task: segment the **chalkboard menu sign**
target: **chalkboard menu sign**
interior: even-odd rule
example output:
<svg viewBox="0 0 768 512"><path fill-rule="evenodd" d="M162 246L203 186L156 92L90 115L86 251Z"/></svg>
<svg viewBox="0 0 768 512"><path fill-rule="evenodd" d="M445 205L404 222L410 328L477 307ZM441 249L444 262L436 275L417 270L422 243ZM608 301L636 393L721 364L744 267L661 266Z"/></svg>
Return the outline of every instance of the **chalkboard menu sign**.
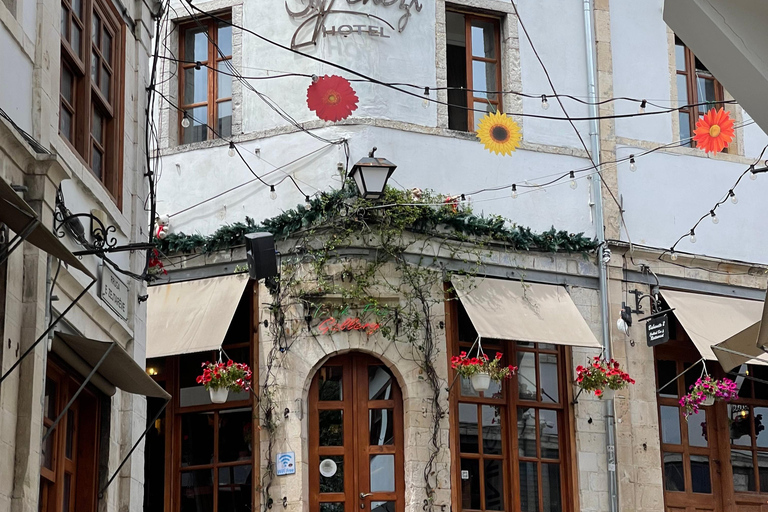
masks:
<svg viewBox="0 0 768 512"><path fill-rule="evenodd" d="M662 344L668 341L670 336L668 319L668 315L664 314L647 319L646 327L647 343L649 347L651 347Z"/></svg>

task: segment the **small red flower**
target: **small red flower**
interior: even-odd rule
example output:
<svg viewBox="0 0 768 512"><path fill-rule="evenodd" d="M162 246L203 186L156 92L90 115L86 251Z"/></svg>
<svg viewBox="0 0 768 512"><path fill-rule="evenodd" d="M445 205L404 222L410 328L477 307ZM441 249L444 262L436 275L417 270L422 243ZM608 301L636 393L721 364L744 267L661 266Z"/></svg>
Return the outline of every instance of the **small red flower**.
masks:
<svg viewBox="0 0 768 512"><path fill-rule="evenodd" d="M495 359L501 359L503 355L501 352L496 352L495 357Z"/></svg>
<svg viewBox="0 0 768 512"><path fill-rule="evenodd" d="M358 98L349 81L344 78L334 75L324 75L310 85L307 91L307 103L310 110L315 111L318 117L325 121L340 121L350 116L353 111L357 109Z"/></svg>
<svg viewBox="0 0 768 512"><path fill-rule="evenodd" d="M600 396L602 395L603 391L600 389L596 389L594 392L595 396L599 397Z"/></svg>

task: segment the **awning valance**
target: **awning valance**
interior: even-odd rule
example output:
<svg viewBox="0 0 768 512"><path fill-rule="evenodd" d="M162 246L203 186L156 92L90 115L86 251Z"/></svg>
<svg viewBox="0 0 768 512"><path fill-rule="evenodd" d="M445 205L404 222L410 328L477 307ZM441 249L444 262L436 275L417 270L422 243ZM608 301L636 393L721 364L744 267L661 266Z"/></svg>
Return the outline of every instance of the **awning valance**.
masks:
<svg viewBox="0 0 768 512"><path fill-rule="evenodd" d="M594 335L564 287L560 286L521 282L487 278L470 278L462 276L453 276L452 284L474 327L480 337L552 344L601 348L601 345Z"/></svg>
<svg viewBox="0 0 768 512"><path fill-rule="evenodd" d="M53 341L52 351L60 355L66 362L74 362L73 366L85 376L98 365L97 374L100 378L115 387L130 393L159 398L170 399L170 395L164 391L126 351L115 342L104 342L78 336L57 332ZM82 361L71 361L72 353L76 354Z"/></svg>
<svg viewBox="0 0 768 512"><path fill-rule="evenodd" d="M765 347L768 343L768 328L762 330L761 325L768 325L768 310L763 302L761 320L756 322L729 338L725 341L714 346L714 352L723 367L727 370L729 370L747 362L754 358L759 358L759 360L768 363L768 356L761 347ZM751 361L753 364L757 361ZM766 298L768 301L768 293Z"/></svg>
<svg viewBox="0 0 768 512"><path fill-rule="evenodd" d="M742 338L751 336L747 330L760 320L764 302L752 300L662 289L661 294L669 306L674 309L674 314L703 358L709 360L717 360L725 356L725 352L719 350L713 351L714 346L733 338L738 344ZM730 363L726 360L722 366L728 371L739 364L726 368ZM751 344L754 348L757 338L756 330ZM751 362L761 364L758 360Z"/></svg>
<svg viewBox="0 0 768 512"><path fill-rule="evenodd" d="M155 286L148 289L147 338L147 358L152 358L214 350L220 348L248 281L247 273Z"/></svg>
<svg viewBox="0 0 768 512"><path fill-rule="evenodd" d="M38 217L30 205L20 198L10 185L0 178L0 223L4 223L15 233L22 233L33 222L37 221ZM78 258L70 252L54 234L39 222L26 237L27 241L51 255L83 272L90 277L95 278Z"/></svg>

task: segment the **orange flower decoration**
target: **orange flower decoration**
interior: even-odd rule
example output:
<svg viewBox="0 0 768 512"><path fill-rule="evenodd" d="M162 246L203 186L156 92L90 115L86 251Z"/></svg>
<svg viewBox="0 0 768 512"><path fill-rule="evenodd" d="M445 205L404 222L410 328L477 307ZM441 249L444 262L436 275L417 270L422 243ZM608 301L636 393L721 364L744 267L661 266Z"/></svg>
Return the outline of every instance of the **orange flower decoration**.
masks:
<svg viewBox="0 0 768 512"><path fill-rule="evenodd" d="M349 81L339 76L334 75L330 76L326 75L319 78L310 85L307 91L307 103L310 110L315 111L318 117L325 121L338 121L349 117L353 111L357 109L358 98Z"/></svg>
<svg viewBox="0 0 768 512"><path fill-rule="evenodd" d="M733 121L730 117L730 113L721 108L717 111L713 108L697 121L693 139L697 142L697 147L707 152L718 153L728 146L732 140L734 135Z"/></svg>

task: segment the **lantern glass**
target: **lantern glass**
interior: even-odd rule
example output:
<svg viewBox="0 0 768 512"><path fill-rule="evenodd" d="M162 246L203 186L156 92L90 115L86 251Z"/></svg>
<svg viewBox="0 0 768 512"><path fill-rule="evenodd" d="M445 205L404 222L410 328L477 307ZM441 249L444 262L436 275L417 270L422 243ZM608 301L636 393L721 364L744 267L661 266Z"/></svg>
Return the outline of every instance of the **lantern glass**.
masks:
<svg viewBox="0 0 768 512"><path fill-rule="evenodd" d="M355 182L362 197L366 199L377 199L382 196L391 171L391 167L377 166L360 166L353 175Z"/></svg>

